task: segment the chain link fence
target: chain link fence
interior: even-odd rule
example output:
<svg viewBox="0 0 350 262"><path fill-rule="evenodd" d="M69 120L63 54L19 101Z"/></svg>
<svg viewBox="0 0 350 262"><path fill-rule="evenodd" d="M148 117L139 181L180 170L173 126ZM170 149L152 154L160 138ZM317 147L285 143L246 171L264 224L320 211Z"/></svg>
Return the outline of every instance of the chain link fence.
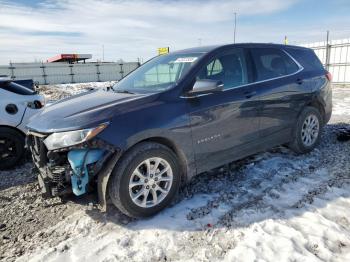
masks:
<svg viewBox="0 0 350 262"><path fill-rule="evenodd" d="M0 75L5 75L14 80L31 79L36 83L41 85L54 84L76 83L93 82L115 81L119 80L129 73L141 65L137 62L125 62L123 63L94 63L78 64L56 63L11 63L7 66L0 66Z"/></svg>
<svg viewBox="0 0 350 262"><path fill-rule="evenodd" d="M350 84L350 38L346 39L334 40L319 42L311 43L301 45L313 49L327 70L332 74L333 78L333 83L337 84L348 85Z"/></svg>
<svg viewBox="0 0 350 262"><path fill-rule="evenodd" d="M94 63L78 64L56 63L11 63L7 66L0 66L0 75L6 75L15 80L30 79L39 84L57 84L74 83L95 82L112 81L119 80L132 71L141 65L137 62L126 62L122 63ZM303 46L313 49L325 67L333 75L333 83L337 84L350 85L350 38L337 40L328 40L320 42L301 44Z"/></svg>

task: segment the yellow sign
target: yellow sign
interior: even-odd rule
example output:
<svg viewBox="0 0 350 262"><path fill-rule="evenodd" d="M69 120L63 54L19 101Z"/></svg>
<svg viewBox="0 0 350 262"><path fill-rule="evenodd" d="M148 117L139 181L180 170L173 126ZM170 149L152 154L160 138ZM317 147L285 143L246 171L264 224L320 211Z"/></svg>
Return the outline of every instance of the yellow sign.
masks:
<svg viewBox="0 0 350 262"><path fill-rule="evenodd" d="M158 48L158 54L161 55L168 54L169 52L169 47L160 47L162 48Z"/></svg>

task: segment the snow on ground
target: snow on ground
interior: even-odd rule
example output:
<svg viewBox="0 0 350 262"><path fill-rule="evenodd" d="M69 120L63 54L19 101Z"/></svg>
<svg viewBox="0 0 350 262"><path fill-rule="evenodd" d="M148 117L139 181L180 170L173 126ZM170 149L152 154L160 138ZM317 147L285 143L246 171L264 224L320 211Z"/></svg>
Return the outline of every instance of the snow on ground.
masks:
<svg viewBox="0 0 350 262"><path fill-rule="evenodd" d="M176 204L151 218L142 220L129 219L110 206L111 211L107 214L100 213L93 205L85 203L72 204L73 200L57 206L56 210L66 206L70 211L63 216L58 213L51 214L52 209L40 210L41 214L48 213L47 227L41 224L36 233L25 239L19 261L350 261L350 142L339 142L336 138L337 129L349 126L350 105L344 101L350 101L350 89L336 88L334 92L334 112L330 124L326 127L320 147L308 154L299 156L282 147L241 160L222 168L198 176L187 186L181 192ZM34 189L30 189L32 198L36 193ZM10 187L4 192L12 192ZM0 172L0 177L5 174ZM23 188L17 187L17 191Z"/></svg>
<svg viewBox="0 0 350 262"><path fill-rule="evenodd" d="M350 91L349 87L337 87L335 90L337 91L333 93L333 98L336 102L337 101L333 106L333 115L337 115L350 116Z"/></svg>
<svg viewBox="0 0 350 262"><path fill-rule="evenodd" d="M67 84L45 85L39 86L38 91L41 93L45 95L47 101L53 101L61 99L84 92L86 92L92 89L92 88L97 89L105 89L112 86L117 82L115 81L109 81L107 82L93 82L83 83Z"/></svg>
<svg viewBox="0 0 350 262"><path fill-rule="evenodd" d="M195 193L153 218L130 222L125 225L106 220L96 221L84 211L75 213L68 220L63 221L51 230L65 234L68 230L72 236L53 248L43 248L31 257L31 261L123 261L127 260L144 261L187 261L210 260L247 261L350 261L350 190L348 170L342 170L349 167L349 145L344 153L348 155L341 159L335 158L320 164L318 159L324 159L324 152L316 150L307 156L293 156L289 150L280 149L276 152L261 154L239 165L237 171L233 165L230 172L219 172L206 176L203 180L199 179L192 187L203 186L199 193ZM339 143L338 150L343 145Z"/></svg>

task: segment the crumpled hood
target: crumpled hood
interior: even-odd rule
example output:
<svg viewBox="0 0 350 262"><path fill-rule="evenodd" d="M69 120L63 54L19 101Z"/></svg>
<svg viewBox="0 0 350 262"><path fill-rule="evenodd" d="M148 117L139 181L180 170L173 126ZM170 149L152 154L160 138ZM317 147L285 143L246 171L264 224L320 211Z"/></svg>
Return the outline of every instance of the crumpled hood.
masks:
<svg viewBox="0 0 350 262"><path fill-rule="evenodd" d="M141 94L129 94L109 92L100 90L95 90L93 91L76 95L59 101L47 106L39 113L33 116L27 126L29 130L45 133L59 132L62 131L75 130L90 127L92 127L101 123L109 121L112 116L117 113L120 105L145 97L147 95Z"/></svg>

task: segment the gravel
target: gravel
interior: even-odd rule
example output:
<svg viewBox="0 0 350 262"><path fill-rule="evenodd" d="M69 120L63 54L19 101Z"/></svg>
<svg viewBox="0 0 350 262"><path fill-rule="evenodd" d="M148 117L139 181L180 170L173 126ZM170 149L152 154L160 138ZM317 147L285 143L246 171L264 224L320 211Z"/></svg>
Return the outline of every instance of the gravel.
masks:
<svg viewBox="0 0 350 262"><path fill-rule="evenodd" d="M257 222L254 216L257 212L268 218L279 218L287 215L289 209L300 210L314 203L315 199L326 195L332 190L348 185L350 181L350 143L337 141L337 131L350 125L350 120L347 114L335 114L330 124L326 126L320 146L309 154L298 156L285 147L278 147L268 152L255 155L201 175L194 178L191 183L182 189L174 207L181 202L194 200L203 194L213 196L202 204L195 205L186 212L187 220L201 225L201 229L179 239L174 248L167 250L159 246L152 249L152 260L157 261L189 260L197 256L196 251L204 247L203 260L221 260L232 250L239 247L240 243L246 236L241 232L233 229L249 226L253 220ZM123 215L111 206L108 214L101 213L96 208L96 199L94 194L79 198L72 197L63 200L58 198L46 199L42 198L36 178L36 174L30 161L26 160L22 165L14 169L0 172L0 260L13 261L20 257L24 258L48 248L52 248L52 252L69 253L72 248L70 240L79 235L90 235L94 227L103 227L99 232L106 232L116 225L126 228L136 221ZM127 249L128 253L119 259L128 259L139 260L136 252L132 252L134 232L115 240L121 249ZM73 94L58 87L46 87L39 88L51 99L59 99ZM78 226L70 230L70 226L85 222L78 219L79 214L86 214L93 219L94 226ZM293 203L288 199L288 206L283 197L293 188L297 196ZM306 246L309 251L317 256L320 252L318 244L311 244ZM338 100L345 95L350 98L350 92L337 88L335 96ZM343 249L349 244L345 241L339 241L333 249ZM348 218L339 220L339 224L349 228L350 224ZM305 181L305 188L294 188L301 181ZM207 222L206 218L212 215L218 219ZM64 230L59 228L59 223L64 223ZM79 88L87 91L89 87Z"/></svg>

